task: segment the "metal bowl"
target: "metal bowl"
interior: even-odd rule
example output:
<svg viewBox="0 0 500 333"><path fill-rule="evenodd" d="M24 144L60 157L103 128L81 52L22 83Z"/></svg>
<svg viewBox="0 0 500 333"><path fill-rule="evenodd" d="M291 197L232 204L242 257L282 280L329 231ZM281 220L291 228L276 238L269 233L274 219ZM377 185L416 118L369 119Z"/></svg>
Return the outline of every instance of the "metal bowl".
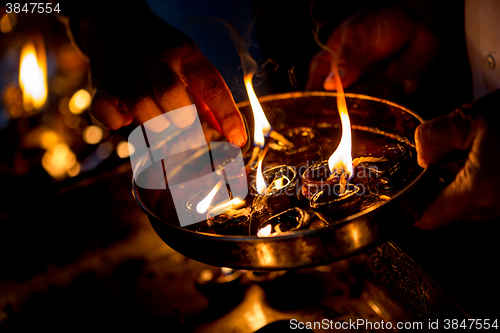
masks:
<svg viewBox="0 0 500 333"><path fill-rule="evenodd" d="M169 189L148 190L140 187L133 180L132 187L134 196L148 217L157 234L172 248L190 258L212 265L243 269L262 270L277 270L316 265L340 259L365 250L387 240L391 233L412 224L417 216L415 205L421 198L416 194L414 187L420 182L426 171L417 167L404 187L388 200L355 214L340 219L326 228L310 230L299 230L290 234L273 237L260 238L256 236L224 236L192 231L181 227L176 215ZM353 156L359 156L373 147L385 142L402 142L414 148L414 134L416 127L424 121L419 115L401 106L386 100L355 94L345 94L353 131ZM338 142L341 133L340 122L336 105L336 94L327 92L297 92L262 97L260 101L274 129L279 130L285 127L313 126L320 124L321 135L330 137L333 143ZM238 105L244 115L251 114L248 101ZM136 171L148 165L139 161L136 166ZM249 120L249 127L253 129L253 124ZM178 163L182 168L182 160ZM162 173L155 177L161 178ZM247 116L247 120L253 119Z"/></svg>

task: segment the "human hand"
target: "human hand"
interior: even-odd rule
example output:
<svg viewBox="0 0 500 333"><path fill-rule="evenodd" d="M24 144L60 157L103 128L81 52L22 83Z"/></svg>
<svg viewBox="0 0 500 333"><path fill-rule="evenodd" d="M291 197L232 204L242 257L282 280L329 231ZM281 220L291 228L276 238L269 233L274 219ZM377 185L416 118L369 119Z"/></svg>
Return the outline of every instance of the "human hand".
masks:
<svg viewBox="0 0 500 333"><path fill-rule="evenodd" d="M500 104L500 89L486 96L447 115L426 122L417 127L415 138L419 164L424 167L443 161L448 154L456 150L468 151L467 160L454 179L426 209L421 219L416 222L415 226L425 229L432 229L442 226L451 224L459 220L484 221L500 218L500 173L498 169L500 162L500 133L495 127L499 124L500 117L497 111Z"/></svg>
<svg viewBox="0 0 500 333"><path fill-rule="evenodd" d="M306 90L336 90L333 67L336 61L344 89L352 85L364 75L367 79L370 91L376 89L386 97L401 91L408 95L415 91L420 78L434 58L437 52L437 39L424 23L417 20L411 16L403 9L396 7L389 7L375 11L365 12L347 20L333 31L325 45L331 52L324 49L317 53L310 64L308 81L306 86Z"/></svg>
<svg viewBox="0 0 500 333"><path fill-rule="evenodd" d="M143 123L162 114L195 103L200 116L224 135L231 142L243 147L247 139L243 121L230 92L221 75L187 36L161 20L148 10L134 10L117 15L106 15L83 18L79 25L79 36L82 48L89 59L93 83L96 89L92 104L92 114L107 127L114 130L131 123L134 117ZM158 117L153 124L147 123L153 131L160 132L172 123L181 128L190 125L193 121L196 114L184 114L180 117L174 117L172 113L168 118Z"/></svg>

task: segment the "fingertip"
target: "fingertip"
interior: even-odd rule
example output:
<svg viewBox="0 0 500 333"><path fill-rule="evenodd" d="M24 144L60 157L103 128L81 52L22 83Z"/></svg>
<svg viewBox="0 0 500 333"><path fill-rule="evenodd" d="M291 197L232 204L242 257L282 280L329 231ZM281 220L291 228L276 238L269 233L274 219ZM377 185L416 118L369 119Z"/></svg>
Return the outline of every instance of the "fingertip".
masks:
<svg viewBox="0 0 500 333"><path fill-rule="evenodd" d="M133 118L133 116L125 110L121 110L120 102L117 96L109 94L105 92L97 92L94 96L91 107L91 112L94 117L104 125L111 130L116 130L131 123Z"/></svg>
<svg viewBox="0 0 500 333"><path fill-rule="evenodd" d="M124 111L123 113L122 111L122 116L124 116L125 120L124 125L122 126L127 126L131 124L132 123L134 118L133 115L128 112Z"/></svg>
<svg viewBox="0 0 500 333"><path fill-rule="evenodd" d="M143 123L146 129L155 133L159 133L165 130L165 129L169 127L170 123L169 119L167 115L168 114L161 114Z"/></svg>
<svg viewBox="0 0 500 333"><path fill-rule="evenodd" d="M323 87L326 91L333 91L337 89L336 87L335 78L335 73L332 71L327 77L324 82Z"/></svg>
<svg viewBox="0 0 500 333"><path fill-rule="evenodd" d="M338 75L340 79L343 88L347 88L353 84L358 80L361 73L361 69L357 64L353 63L345 63L337 69ZM324 81L323 88L328 91L337 90L337 87L335 75L336 71L332 70Z"/></svg>
<svg viewBox="0 0 500 333"><path fill-rule="evenodd" d="M414 226L420 229L425 230L432 230L436 228L431 226L422 218L418 220L414 223Z"/></svg>
<svg viewBox="0 0 500 333"><path fill-rule="evenodd" d="M246 131L245 131L240 128L236 129L234 129L230 132L228 136L228 140L232 143L233 143L240 147L244 146L248 138L247 139Z"/></svg>
<svg viewBox="0 0 500 333"><path fill-rule="evenodd" d="M415 144L417 152L417 161L420 167L425 168L429 166L429 162L426 156L425 155L424 141L422 136L422 132L424 128L426 125L426 123L423 123L416 127L414 138L415 138Z"/></svg>
<svg viewBox="0 0 500 333"><path fill-rule="evenodd" d="M420 167L425 168L427 168L429 165L428 161L421 155L423 154L417 154L417 161Z"/></svg>

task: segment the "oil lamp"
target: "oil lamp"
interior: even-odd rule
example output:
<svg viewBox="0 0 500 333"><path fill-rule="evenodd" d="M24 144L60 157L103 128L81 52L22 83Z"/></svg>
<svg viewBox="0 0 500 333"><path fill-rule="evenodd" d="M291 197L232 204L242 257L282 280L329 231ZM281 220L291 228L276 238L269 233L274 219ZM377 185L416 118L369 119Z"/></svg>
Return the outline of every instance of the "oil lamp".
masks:
<svg viewBox="0 0 500 333"><path fill-rule="evenodd" d="M28 41L23 47L21 53L21 59L19 75L19 80L20 86L23 92L23 106L25 111L28 112L35 110L39 110L43 108L47 99L47 86L46 59L45 50L43 46L43 42L37 40L37 48L32 41Z"/></svg>
<svg viewBox="0 0 500 333"><path fill-rule="evenodd" d="M346 102L339 75L335 75L335 77L338 89L337 102L338 111L340 115L342 130L342 134L340 142L337 148L331 155L328 161L320 161L315 163L305 171L302 177L303 181L302 194L309 199L311 208L342 208L353 207L359 198L360 187L349 182L353 174L351 128Z"/></svg>
<svg viewBox="0 0 500 333"><path fill-rule="evenodd" d="M286 164L290 166L297 166L305 164L318 159L320 157L319 134L316 130L306 127L294 127L283 131L280 135L273 135L274 131L271 132L271 139L269 146L271 155L269 158L270 161L277 160L285 161Z"/></svg>
<svg viewBox="0 0 500 333"><path fill-rule="evenodd" d="M308 199L310 208L324 210L343 210L345 214L352 214L360 211L394 193L393 189L403 182L407 174L410 156L409 149L400 144L390 144L376 149L369 153L352 160L352 149L351 126L344 93L339 76L335 75L336 84L338 88L337 105L341 120L342 132L340 143L328 160L318 161L308 168L302 176L302 196ZM385 195L381 199L379 195Z"/></svg>
<svg viewBox="0 0 500 333"><path fill-rule="evenodd" d="M252 185L254 190L257 192L252 204L251 212L252 216L252 225L260 225L271 216L290 208L293 203L295 197L296 179L296 171L290 166L281 165L269 169L262 173L257 172L256 176L256 180ZM256 233L252 231L256 227L251 227L251 233Z"/></svg>
<svg viewBox="0 0 500 333"><path fill-rule="evenodd" d="M349 184L359 187L358 192L342 200L317 208L311 207L311 196L303 196L305 166L296 167L283 160L270 161L269 155L262 156L261 173L264 192L257 192L257 169L245 170L251 180L247 185L252 194L242 199L241 206L234 207L218 215L225 208L217 206L224 204L215 197L207 212L208 221L195 225L191 225L180 228L172 213L175 209L169 192L156 190L152 193L134 184L134 193L160 236L173 248L195 259L217 265L253 269L277 269L315 264L331 258L339 259L368 246L375 241L383 238L382 230L394 230L393 226L408 218L413 211L406 212L406 207L413 202L409 191L421 179L424 172L417 164L413 151L413 136L415 128L423 120L410 111L391 102L361 95L346 95L352 129L352 174L346 180L344 193L349 191ZM336 102L337 94L324 92L298 92L264 97L259 100L264 110L286 109L290 116L279 130L283 137L288 129L297 128L304 124L313 124L312 129L318 132L321 151L332 153L338 144L331 139L337 135L341 139L340 124ZM296 171L294 196L285 195L289 191L276 191L272 188L289 184L286 179L275 181L271 169L278 166L287 166L277 174L285 174L289 167ZM266 210L262 215L252 215L256 198L290 201L269 214ZM340 183L342 168L332 178L327 156L324 161L317 162L325 171L310 181L330 181ZM193 208L214 188L215 182L203 191ZM302 210L309 215L309 223L300 223L299 214ZM239 105L242 112L251 112L249 101ZM321 204L328 197L319 196L313 203ZM233 198L225 203L231 207ZM258 153L263 154L266 144ZM268 146L275 138L270 137ZM268 154L273 153L269 147ZM333 195L332 200L339 198Z"/></svg>
<svg viewBox="0 0 500 333"><path fill-rule="evenodd" d="M307 227L311 219L309 215L306 211L302 209L297 207L293 207L278 214L266 220L266 221L260 228L256 233L258 237L264 237L275 236L294 231Z"/></svg>

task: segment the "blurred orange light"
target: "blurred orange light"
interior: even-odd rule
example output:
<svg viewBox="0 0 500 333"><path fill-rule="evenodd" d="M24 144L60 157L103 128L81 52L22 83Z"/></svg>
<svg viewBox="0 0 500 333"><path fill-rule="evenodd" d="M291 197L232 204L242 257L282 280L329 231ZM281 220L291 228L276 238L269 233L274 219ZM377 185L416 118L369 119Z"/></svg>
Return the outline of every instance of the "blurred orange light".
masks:
<svg viewBox="0 0 500 333"><path fill-rule="evenodd" d="M77 162L76 160L76 156L66 143L59 143L50 149L46 151L42 158L42 166L52 177L57 179L64 178L69 170L74 167Z"/></svg>
<svg viewBox="0 0 500 333"><path fill-rule="evenodd" d="M272 227L269 223L267 226L261 229L257 232L257 236L260 237L266 237L270 235L271 233Z"/></svg>
<svg viewBox="0 0 500 333"><path fill-rule="evenodd" d="M91 97L89 92L83 89L77 91L70 100L69 103L69 109L71 113L76 114L80 114L86 109L90 106L91 101Z"/></svg>
<svg viewBox="0 0 500 333"><path fill-rule="evenodd" d="M90 125L92 126L87 126L83 131L83 138L86 143L91 144L96 144L100 142L102 140L103 136L103 132L101 128L95 125Z"/></svg>
<svg viewBox="0 0 500 333"><path fill-rule="evenodd" d="M61 142L61 138L60 137L57 133L52 130L45 130L40 136L39 142L41 147L48 150L51 149Z"/></svg>
<svg viewBox="0 0 500 333"><path fill-rule="evenodd" d="M121 141L117 146L116 150L117 154L120 158L126 158L134 154L135 150L135 148L133 145L126 141Z"/></svg>
<svg viewBox="0 0 500 333"><path fill-rule="evenodd" d="M21 60L19 77L19 81L21 88L23 91L23 106L26 111L30 111L34 109L39 109L43 107L46 101L47 97L46 66L45 53L38 55L34 44L30 41L23 46L21 53Z"/></svg>
<svg viewBox="0 0 500 333"><path fill-rule="evenodd" d="M81 166L79 162L76 162L73 166L68 168L67 171L68 176L73 177L77 176L80 172L81 168Z"/></svg>
<svg viewBox="0 0 500 333"><path fill-rule="evenodd" d="M12 30L16 23L16 17L14 13L9 14L11 15L4 14L0 20L0 31L5 34L8 33L12 32ZM10 15L10 19L9 17Z"/></svg>

